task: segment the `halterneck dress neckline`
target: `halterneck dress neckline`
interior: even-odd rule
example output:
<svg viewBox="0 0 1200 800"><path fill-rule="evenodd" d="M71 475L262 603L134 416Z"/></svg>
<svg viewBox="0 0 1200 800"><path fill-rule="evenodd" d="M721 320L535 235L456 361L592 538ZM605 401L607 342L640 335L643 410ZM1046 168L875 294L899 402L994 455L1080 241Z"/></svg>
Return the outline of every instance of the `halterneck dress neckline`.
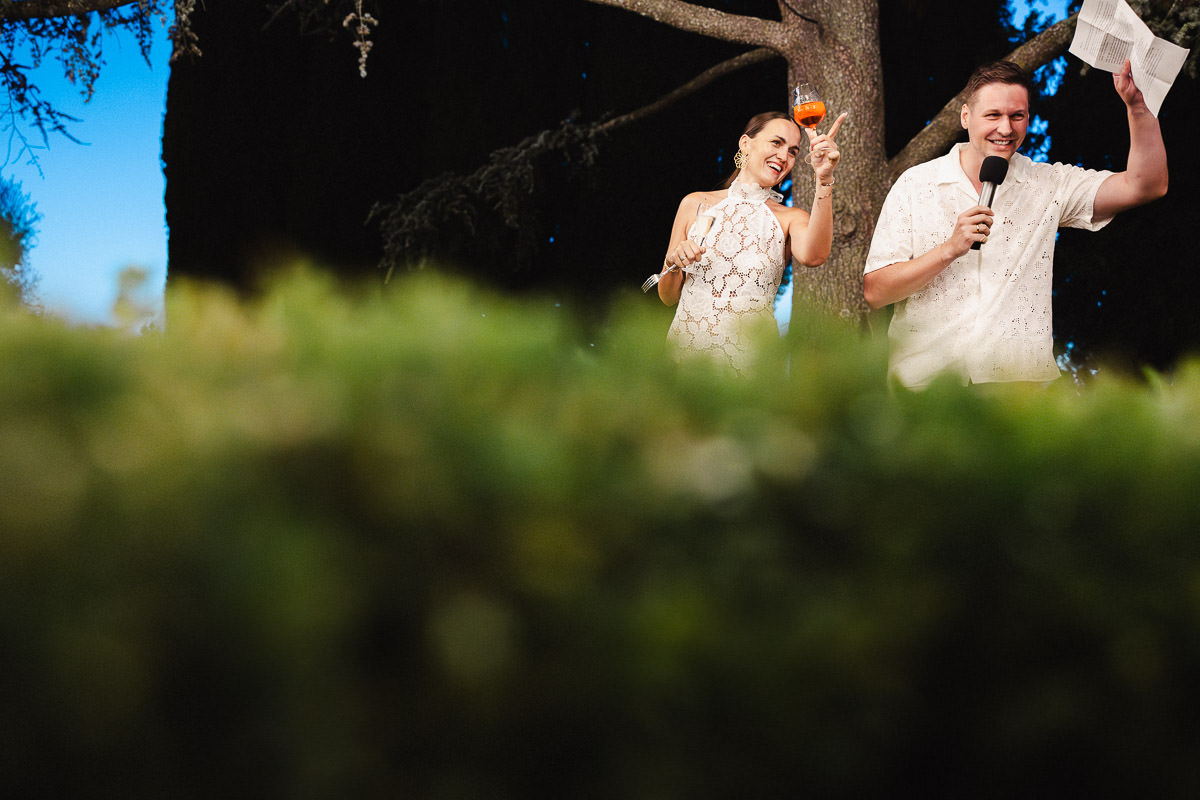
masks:
<svg viewBox="0 0 1200 800"><path fill-rule="evenodd" d="M771 200L782 202L783 198L782 194L770 187L765 187L755 183L735 180L730 186L728 192L728 197L753 202L764 202Z"/></svg>

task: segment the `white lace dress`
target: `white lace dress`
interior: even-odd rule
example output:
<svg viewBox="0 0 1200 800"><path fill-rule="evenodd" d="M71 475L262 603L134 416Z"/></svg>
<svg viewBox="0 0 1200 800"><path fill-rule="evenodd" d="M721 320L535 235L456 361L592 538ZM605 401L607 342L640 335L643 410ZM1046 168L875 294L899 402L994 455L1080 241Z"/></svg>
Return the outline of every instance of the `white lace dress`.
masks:
<svg viewBox="0 0 1200 800"><path fill-rule="evenodd" d="M685 276L677 309L667 337L679 350L681 356L704 354L730 366L741 373L749 364L753 338L771 330L778 336L773 307L784 270L785 233L775 215L767 206L768 199L781 200L779 193L760 185L734 181L727 196L712 208L715 220L705 240L706 254Z"/></svg>

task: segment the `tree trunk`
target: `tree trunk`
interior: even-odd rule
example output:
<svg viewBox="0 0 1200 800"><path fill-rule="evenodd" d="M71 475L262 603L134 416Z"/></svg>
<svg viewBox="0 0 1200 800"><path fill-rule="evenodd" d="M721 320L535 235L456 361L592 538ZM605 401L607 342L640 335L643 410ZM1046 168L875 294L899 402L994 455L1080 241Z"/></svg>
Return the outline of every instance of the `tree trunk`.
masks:
<svg viewBox="0 0 1200 800"><path fill-rule="evenodd" d="M596 4L614 6L678 28L729 41L768 48L787 61L788 85L780 88L778 109L786 109L791 87L805 80L816 86L830 111L823 126L825 130L842 110L851 113L836 137L843 155L837 171L834 194L835 228L832 254L823 266L794 275L796 297L849 320L862 319L868 310L862 291L862 270L877 214L890 184L884 142L882 80L877 0L815 0L779 2L780 22L716 11L678 0L588 0ZM793 195L796 206L810 209L814 192L811 167L799 160L793 174Z"/></svg>
<svg viewBox="0 0 1200 800"><path fill-rule="evenodd" d="M868 311L862 292L862 271L878 211L889 187L884 139L883 98L877 0L810 0L806 7L813 23L782 7L785 21L798 34L790 39L787 53L789 87L806 80L814 86L825 100L828 111L824 129L844 110L850 114L836 137L842 156L835 177L834 199L835 225L831 255L822 267L795 273L795 296L847 319L861 319ZM794 172L795 204L810 208L814 191L811 167L799 161Z"/></svg>

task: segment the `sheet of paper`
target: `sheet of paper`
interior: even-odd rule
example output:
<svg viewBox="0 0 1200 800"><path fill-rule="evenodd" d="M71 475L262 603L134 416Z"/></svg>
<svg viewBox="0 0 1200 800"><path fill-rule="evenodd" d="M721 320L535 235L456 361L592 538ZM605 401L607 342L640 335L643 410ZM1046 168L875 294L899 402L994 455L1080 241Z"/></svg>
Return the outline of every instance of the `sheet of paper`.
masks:
<svg viewBox="0 0 1200 800"><path fill-rule="evenodd" d="M1115 72L1121 69L1125 60L1130 60L1134 82L1141 91L1151 113L1157 116L1167 92L1173 84L1189 53L1187 49L1155 36L1124 0L1085 0L1079 12L1075 34L1069 49L1071 53L1095 68Z"/></svg>

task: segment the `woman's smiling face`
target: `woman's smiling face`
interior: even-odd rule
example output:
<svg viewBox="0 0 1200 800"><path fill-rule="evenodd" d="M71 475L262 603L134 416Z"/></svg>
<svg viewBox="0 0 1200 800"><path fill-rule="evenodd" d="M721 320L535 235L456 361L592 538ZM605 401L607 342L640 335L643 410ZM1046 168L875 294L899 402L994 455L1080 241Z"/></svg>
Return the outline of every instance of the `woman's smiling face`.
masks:
<svg viewBox="0 0 1200 800"><path fill-rule="evenodd" d="M784 119L771 119L754 138L744 135L739 142L746 157L739 179L752 181L764 186L774 186L790 173L798 156L802 135L800 128L794 122Z"/></svg>

